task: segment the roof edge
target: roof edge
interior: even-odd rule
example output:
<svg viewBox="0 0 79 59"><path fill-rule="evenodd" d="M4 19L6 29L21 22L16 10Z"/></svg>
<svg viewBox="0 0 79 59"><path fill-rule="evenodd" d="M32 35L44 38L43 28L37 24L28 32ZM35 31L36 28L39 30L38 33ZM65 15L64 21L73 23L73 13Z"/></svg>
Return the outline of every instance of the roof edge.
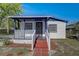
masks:
<svg viewBox="0 0 79 59"><path fill-rule="evenodd" d="M8 18L14 18L12 19L17 18L26 18L30 17L28 18L37 17L44 17L55 20L68 23L68 21L55 18L56 17L48 16L8 16Z"/></svg>

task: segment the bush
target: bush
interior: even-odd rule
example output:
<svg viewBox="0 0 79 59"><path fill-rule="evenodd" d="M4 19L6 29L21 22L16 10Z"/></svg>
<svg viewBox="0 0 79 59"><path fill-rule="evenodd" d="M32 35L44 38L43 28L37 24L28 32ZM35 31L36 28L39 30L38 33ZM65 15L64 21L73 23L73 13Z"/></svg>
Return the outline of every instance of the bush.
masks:
<svg viewBox="0 0 79 59"><path fill-rule="evenodd" d="M5 35L7 35L7 29L0 29L0 34ZM10 29L9 32L9 34L14 34L14 30Z"/></svg>
<svg viewBox="0 0 79 59"><path fill-rule="evenodd" d="M13 42L9 40L5 40L4 43L4 45L9 45L13 43Z"/></svg>

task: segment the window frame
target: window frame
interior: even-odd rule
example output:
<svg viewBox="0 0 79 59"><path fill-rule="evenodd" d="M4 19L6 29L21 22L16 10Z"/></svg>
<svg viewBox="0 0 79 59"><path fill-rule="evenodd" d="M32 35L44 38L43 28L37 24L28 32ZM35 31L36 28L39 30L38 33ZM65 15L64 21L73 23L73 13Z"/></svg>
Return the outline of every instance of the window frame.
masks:
<svg viewBox="0 0 79 59"><path fill-rule="evenodd" d="M25 22L24 26L24 30L33 30L33 22L26 21L28 22ZM26 29L26 25L25 24L27 23L31 23L32 24L32 28L30 29Z"/></svg>
<svg viewBox="0 0 79 59"><path fill-rule="evenodd" d="M57 24L48 24L48 31L49 33L57 33ZM53 28L52 29L49 28L50 27L50 25L56 25L56 27L54 26L54 28L56 28L55 30L52 30ZM50 31L51 30L51 31Z"/></svg>

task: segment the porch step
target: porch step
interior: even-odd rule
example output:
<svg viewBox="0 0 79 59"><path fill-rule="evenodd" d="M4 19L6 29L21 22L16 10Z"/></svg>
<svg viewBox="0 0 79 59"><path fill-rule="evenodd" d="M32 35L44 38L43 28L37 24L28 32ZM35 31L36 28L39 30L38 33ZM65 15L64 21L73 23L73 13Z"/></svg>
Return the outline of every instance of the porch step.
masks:
<svg viewBox="0 0 79 59"><path fill-rule="evenodd" d="M46 39L37 39L36 42L34 52L34 56L47 56L48 54L48 48Z"/></svg>

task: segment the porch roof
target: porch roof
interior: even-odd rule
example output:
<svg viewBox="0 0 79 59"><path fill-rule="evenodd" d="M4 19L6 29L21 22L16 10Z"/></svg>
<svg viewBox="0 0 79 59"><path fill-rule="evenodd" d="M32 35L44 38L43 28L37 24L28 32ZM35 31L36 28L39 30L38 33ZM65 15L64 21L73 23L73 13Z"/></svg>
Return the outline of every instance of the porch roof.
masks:
<svg viewBox="0 0 79 59"><path fill-rule="evenodd" d="M67 21L65 20L58 19L51 16L9 16L7 17L14 19L15 20L19 19L17 20L24 20L22 19L27 20L27 19L36 20L40 20L38 19L43 20L50 20L51 19L57 21L66 22L67 24Z"/></svg>

